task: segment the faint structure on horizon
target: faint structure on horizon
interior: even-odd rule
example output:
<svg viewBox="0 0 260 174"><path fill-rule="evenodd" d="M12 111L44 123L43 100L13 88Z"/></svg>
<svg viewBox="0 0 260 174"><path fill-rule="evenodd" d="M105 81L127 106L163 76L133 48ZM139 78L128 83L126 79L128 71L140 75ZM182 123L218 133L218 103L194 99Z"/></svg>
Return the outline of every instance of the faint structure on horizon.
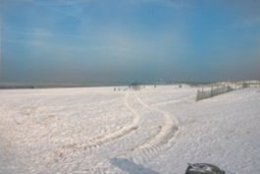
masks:
<svg viewBox="0 0 260 174"><path fill-rule="evenodd" d="M131 89L136 90L140 90L141 88L141 84L137 82L134 82L130 84L129 87Z"/></svg>

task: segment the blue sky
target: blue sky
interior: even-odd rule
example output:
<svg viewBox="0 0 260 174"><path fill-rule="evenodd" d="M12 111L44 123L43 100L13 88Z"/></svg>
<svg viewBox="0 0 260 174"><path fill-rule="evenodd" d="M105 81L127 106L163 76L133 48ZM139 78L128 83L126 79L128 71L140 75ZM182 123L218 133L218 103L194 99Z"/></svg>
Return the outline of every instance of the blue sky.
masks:
<svg viewBox="0 0 260 174"><path fill-rule="evenodd" d="M194 1L188 0L105 0L4 0L0 1L1 17L1 68L0 83L39 84L85 84L83 85L126 83L134 81L152 82L161 80L168 81L208 81L229 80L260 79L260 1L250 0L219 0L213 1L201 0Z"/></svg>

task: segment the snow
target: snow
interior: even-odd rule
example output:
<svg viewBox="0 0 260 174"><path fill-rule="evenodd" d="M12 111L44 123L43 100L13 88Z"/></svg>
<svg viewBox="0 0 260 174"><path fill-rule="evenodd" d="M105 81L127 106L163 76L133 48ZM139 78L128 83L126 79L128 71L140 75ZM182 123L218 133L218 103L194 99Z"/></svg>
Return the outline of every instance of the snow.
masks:
<svg viewBox="0 0 260 174"><path fill-rule="evenodd" d="M195 100L197 88L184 85L180 88L176 85L168 86L147 86L139 91L126 90L114 91L114 87L78 88L36 89L10 90L0 90L0 173L8 174L53 173L128 173L133 174L137 173L154 174L159 173L168 174L179 174L184 173L188 163L211 163L230 173L243 174L260 174L260 134L258 130L260 123L260 88L242 89L197 102Z"/></svg>

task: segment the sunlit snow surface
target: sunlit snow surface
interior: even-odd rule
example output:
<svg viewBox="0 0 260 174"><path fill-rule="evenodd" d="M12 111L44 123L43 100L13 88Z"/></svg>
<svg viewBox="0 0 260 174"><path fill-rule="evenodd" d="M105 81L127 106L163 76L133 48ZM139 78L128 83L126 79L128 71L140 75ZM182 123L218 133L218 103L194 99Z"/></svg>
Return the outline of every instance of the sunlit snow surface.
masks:
<svg viewBox="0 0 260 174"><path fill-rule="evenodd" d="M185 86L181 88L174 86L148 86L139 91L128 90L122 86L120 91L114 91L113 87L91 88L51 89L11 90L0 90L0 173L7 174L23 174L38 173L42 174L63 173L79 174L84 173L128 173L132 174L139 173L154 174L158 173L167 174L183 174L188 163L212 163L227 171L238 174L260 174L260 168L260 89L245 89L232 92L198 102L195 101L197 88Z"/></svg>

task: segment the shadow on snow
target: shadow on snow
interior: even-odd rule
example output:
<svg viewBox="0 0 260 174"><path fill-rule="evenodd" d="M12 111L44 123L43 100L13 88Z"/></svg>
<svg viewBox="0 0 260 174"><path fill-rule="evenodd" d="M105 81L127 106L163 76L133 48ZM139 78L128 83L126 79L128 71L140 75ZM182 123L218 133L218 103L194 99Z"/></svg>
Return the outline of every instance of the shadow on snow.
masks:
<svg viewBox="0 0 260 174"><path fill-rule="evenodd" d="M133 162L126 159L120 158L112 158L114 159L110 160L110 163L114 165L115 166L116 166L122 170L123 170L129 173L130 174L159 174L159 173L148 168L143 167L142 165L136 164Z"/></svg>

